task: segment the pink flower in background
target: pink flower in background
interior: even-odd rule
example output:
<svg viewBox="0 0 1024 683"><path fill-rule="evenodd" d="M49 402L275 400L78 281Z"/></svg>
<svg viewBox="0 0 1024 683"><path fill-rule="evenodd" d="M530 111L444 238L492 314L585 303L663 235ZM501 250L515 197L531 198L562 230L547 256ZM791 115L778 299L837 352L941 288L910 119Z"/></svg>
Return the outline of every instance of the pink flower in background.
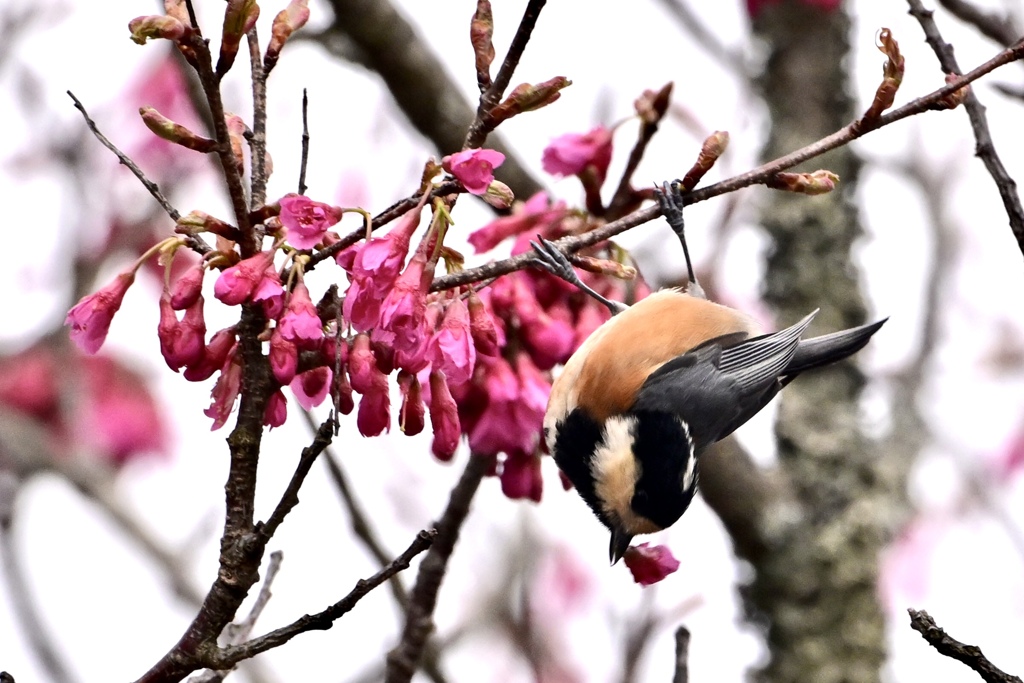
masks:
<svg viewBox="0 0 1024 683"><path fill-rule="evenodd" d="M203 299L200 295L186 310L182 320L178 321L172 305L170 292L165 290L159 301L160 317L158 332L161 353L168 367L176 372L181 368L201 361L205 352L205 339L206 327L203 315Z"/></svg>
<svg viewBox="0 0 1024 683"><path fill-rule="evenodd" d="M295 376L289 385L299 405L308 410L321 404L328 394L333 378L333 371L325 365L305 371Z"/></svg>
<svg viewBox="0 0 1024 683"><path fill-rule="evenodd" d="M274 254L273 250L259 253L224 270L218 278L215 284L215 297L226 305L237 305L249 300L261 283L268 269L272 267Z"/></svg>
<svg viewBox="0 0 1024 683"><path fill-rule="evenodd" d="M305 349L317 347L323 339L323 325L311 300L306 286L301 281L295 284L284 315L280 320L280 331L281 337Z"/></svg>
<svg viewBox="0 0 1024 683"><path fill-rule="evenodd" d="M435 371L430 374L430 404L429 411L431 424L433 432L432 452L439 460L449 461L456 451L461 435L461 429L457 405L451 394L445 378L443 374Z"/></svg>
<svg viewBox="0 0 1024 683"><path fill-rule="evenodd" d="M804 5L822 10L826 13L830 13L838 9L842 5L842 0L800 0ZM746 4L748 13L751 18L757 17L765 7L779 4L780 0L747 0Z"/></svg>
<svg viewBox="0 0 1024 683"><path fill-rule="evenodd" d="M263 424L267 426L271 429L282 426L285 422L287 418L287 399L282 391L278 389L269 397L265 411Z"/></svg>
<svg viewBox="0 0 1024 683"><path fill-rule="evenodd" d="M494 150L486 149L467 149L445 157L442 161L444 168L450 172L471 194L480 195L485 193L488 187L494 179L493 171L505 161L505 155Z"/></svg>
<svg viewBox="0 0 1024 683"><path fill-rule="evenodd" d="M919 516L908 523L882 555L879 570L878 590L881 599L891 611L902 610L907 606L919 604L928 598L931 591L933 560L938 547L953 525L945 514L937 518L933 516Z"/></svg>
<svg viewBox="0 0 1024 683"><path fill-rule="evenodd" d="M115 466L119 466L145 453L166 453L166 431L158 407L142 377L109 357L82 358L83 381L81 385L84 391L74 431L78 443L106 458Z"/></svg>
<svg viewBox="0 0 1024 683"><path fill-rule="evenodd" d="M569 213L564 200L551 204L546 193L541 190L525 202L515 207L512 215L500 217L471 233L467 238L478 254L492 249L505 239L529 232L532 240L536 232L548 234L550 225L560 222Z"/></svg>
<svg viewBox="0 0 1024 683"><path fill-rule="evenodd" d="M553 139L545 149L542 158L542 166L549 174L561 176L577 175L591 167L598 178L599 183L604 181L612 154L612 131L600 126L585 134L569 133Z"/></svg>
<svg viewBox="0 0 1024 683"><path fill-rule="evenodd" d="M290 193L279 200L281 210L279 215L282 225L287 229L287 242L298 249L311 249L322 239L328 228L337 223L342 215L340 208L311 200L306 196Z"/></svg>
<svg viewBox="0 0 1024 683"><path fill-rule="evenodd" d="M500 477L502 491L509 499L530 499L537 503L541 501L543 486L541 471L540 458L533 454L512 453L507 456L502 465Z"/></svg>
<svg viewBox="0 0 1024 683"><path fill-rule="evenodd" d="M60 390L58 386L59 370L61 366L53 351L45 346L36 346L0 360L0 404L13 409L43 422L49 422L59 417Z"/></svg>
<svg viewBox="0 0 1024 683"><path fill-rule="evenodd" d="M472 452L488 455L500 453L532 453L540 430L540 420L535 424L523 424L517 417L518 404L521 398L521 387L519 379L505 358L499 357L488 362L483 388L487 401L486 407L468 436Z"/></svg>
<svg viewBox="0 0 1024 683"><path fill-rule="evenodd" d="M646 542L638 545L629 547L623 557L624 562L631 573L635 582L645 587L661 581L679 568L680 564L674 557L667 546L660 545L652 546Z"/></svg>
<svg viewBox="0 0 1024 683"><path fill-rule="evenodd" d="M278 273L271 267L265 273L252 295L252 302L262 302L265 314L270 319L274 320L278 319L284 309L284 290Z"/></svg>
<svg viewBox="0 0 1024 683"><path fill-rule="evenodd" d="M203 356L198 362L188 365L183 374L184 378L188 381L195 382L202 381L212 376L214 372L222 368L228 356L237 344L234 326L217 331L213 336L210 342L206 346Z"/></svg>
<svg viewBox="0 0 1024 683"><path fill-rule="evenodd" d="M447 306L439 329L432 337L428 354L433 367L444 372L449 382L456 385L466 383L472 376L476 358L476 353L470 328L469 310L460 297L456 296Z"/></svg>
<svg viewBox="0 0 1024 683"><path fill-rule="evenodd" d="M95 354L105 341L114 314L119 310L126 292L134 280L135 274L133 269L121 273L109 284L95 293L83 297L67 314L65 325L71 325L70 338L81 351L90 354Z"/></svg>
<svg viewBox="0 0 1024 683"><path fill-rule="evenodd" d="M205 271L205 263L201 259L193 265L175 282L170 291L170 304L172 309L177 311L184 310L192 306L201 294L203 278Z"/></svg>

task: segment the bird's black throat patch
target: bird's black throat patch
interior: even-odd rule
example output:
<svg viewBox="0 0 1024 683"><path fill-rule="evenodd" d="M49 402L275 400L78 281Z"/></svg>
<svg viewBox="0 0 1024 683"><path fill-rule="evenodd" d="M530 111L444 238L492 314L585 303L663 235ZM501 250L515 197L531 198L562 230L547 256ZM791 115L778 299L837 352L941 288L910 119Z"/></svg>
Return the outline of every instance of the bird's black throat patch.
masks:
<svg viewBox="0 0 1024 683"><path fill-rule="evenodd" d="M554 445L553 456L557 465L573 484L579 494L600 520L611 530L612 526L606 516L597 497L591 467L595 452L603 440L602 428L600 424L577 407L564 420L558 423L556 440Z"/></svg>
<svg viewBox="0 0 1024 683"><path fill-rule="evenodd" d="M639 464L640 473L631 502L632 510L665 529L675 523L691 503L696 491L697 463L693 463L692 484L684 490L682 483L689 459L696 457L687 429L676 416L660 411L636 411L629 413L637 418L634 436L633 452Z"/></svg>

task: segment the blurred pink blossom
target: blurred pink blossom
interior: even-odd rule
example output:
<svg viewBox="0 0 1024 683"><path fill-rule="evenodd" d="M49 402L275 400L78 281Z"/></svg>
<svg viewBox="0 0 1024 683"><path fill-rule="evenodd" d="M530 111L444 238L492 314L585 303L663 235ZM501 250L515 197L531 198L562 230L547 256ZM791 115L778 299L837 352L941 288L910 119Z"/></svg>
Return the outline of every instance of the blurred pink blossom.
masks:
<svg viewBox="0 0 1024 683"><path fill-rule="evenodd" d="M625 564L630 571L635 582L645 587L659 582L677 570L680 564L674 557L667 546L659 545L652 546L646 542L629 547L623 557Z"/></svg>
<svg viewBox="0 0 1024 683"><path fill-rule="evenodd" d="M599 126L584 134L568 133L553 139L545 149L542 158L542 166L547 173L560 176L577 175L592 167L599 184L604 182L612 154L612 130Z"/></svg>

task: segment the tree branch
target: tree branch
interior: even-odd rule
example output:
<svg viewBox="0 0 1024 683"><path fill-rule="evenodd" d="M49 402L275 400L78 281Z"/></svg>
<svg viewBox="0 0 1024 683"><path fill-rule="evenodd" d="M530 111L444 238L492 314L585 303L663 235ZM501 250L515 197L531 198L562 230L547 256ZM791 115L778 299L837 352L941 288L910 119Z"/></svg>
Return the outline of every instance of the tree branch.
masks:
<svg viewBox="0 0 1024 683"><path fill-rule="evenodd" d="M965 644L949 636L934 620L926 611L910 608L908 611L913 629L919 632L926 641L942 655L960 661L979 674L983 680L989 683L1022 683L1022 679L1004 672L992 664L983 654L979 647Z"/></svg>

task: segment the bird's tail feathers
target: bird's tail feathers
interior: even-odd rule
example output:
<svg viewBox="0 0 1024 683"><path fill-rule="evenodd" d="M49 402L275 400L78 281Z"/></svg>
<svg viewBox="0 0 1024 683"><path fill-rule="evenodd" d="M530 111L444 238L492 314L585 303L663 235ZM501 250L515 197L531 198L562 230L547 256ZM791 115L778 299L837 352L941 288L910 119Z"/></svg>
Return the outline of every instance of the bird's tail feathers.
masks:
<svg viewBox="0 0 1024 683"><path fill-rule="evenodd" d="M843 359L862 349L873 335L889 318L885 318L876 322L800 341L795 353L784 371L790 380L801 372L833 363Z"/></svg>

